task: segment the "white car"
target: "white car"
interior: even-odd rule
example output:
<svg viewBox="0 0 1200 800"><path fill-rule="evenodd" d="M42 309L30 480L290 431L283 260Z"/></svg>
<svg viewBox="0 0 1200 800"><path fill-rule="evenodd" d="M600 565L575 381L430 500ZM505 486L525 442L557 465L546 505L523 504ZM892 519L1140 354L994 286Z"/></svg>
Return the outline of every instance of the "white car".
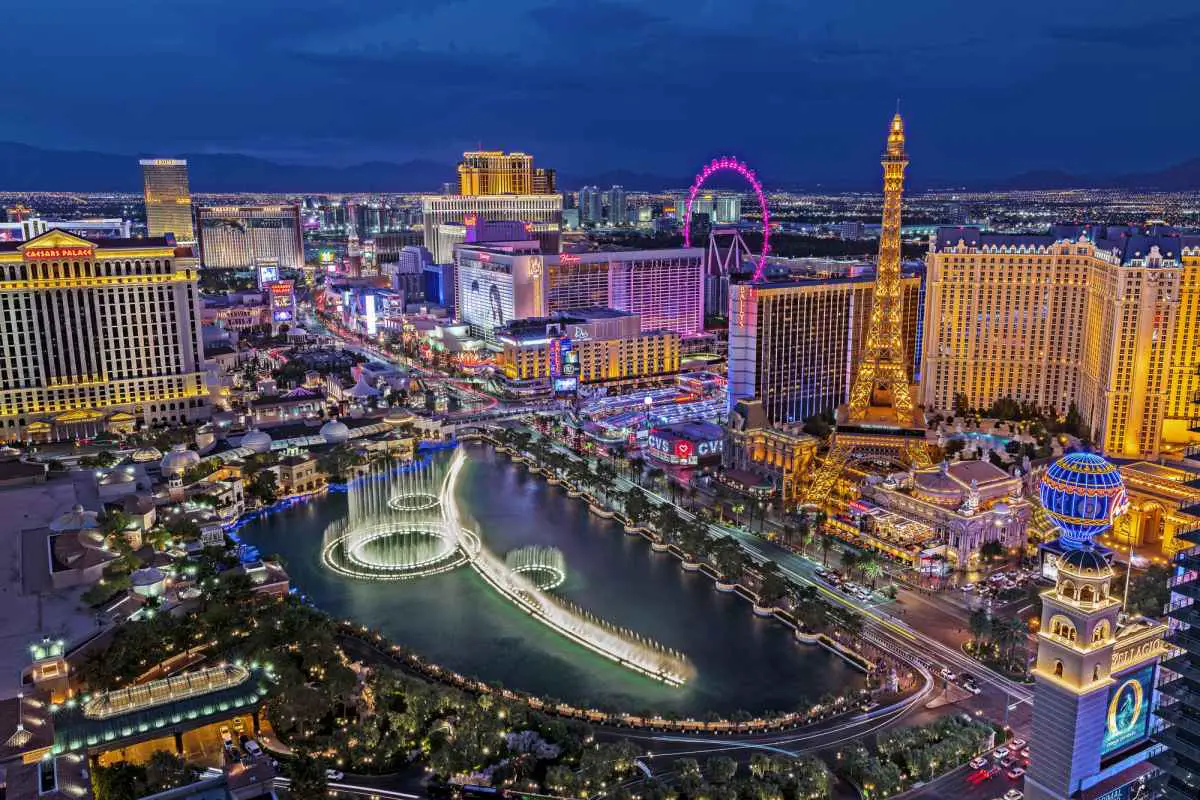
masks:
<svg viewBox="0 0 1200 800"><path fill-rule="evenodd" d="M962 591L967 592L974 590L976 584L972 583L966 583L960 587Z"/></svg>
<svg viewBox="0 0 1200 800"><path fill-rule="evenodd" d="M1015 738L1009 743L1009 747L1012 751L1016 751L1021 749L1027 744L1026 740L1019 738Z"/></svg>
<svg viewBox="0 0 1200 800"><path fill-rule="evenodd" d="M325 776L327 780L339 781L344 778L344 773L340 771L332 769L327 769L325 772Z"/></svg>
<svg viewBox="0 0 1200 800"><path fill-rule="evenodd" d="M1009 754L1009 750L1005 747L1001 747L994 750L992 754L995 759L1000 760L1006 758Z"/></svg>
<svg viewBox="0 0 1200 800"><path fill-rule="evenodd" d="M251 756L256 758L262 755L263 751L258 743L252 739L248 739L243 746L246 752Z"/></svg>
<svg viewBox="0 0 1200 800"><path fill-rule="evenodd" d="M1009 789L1003 796L1003 800L1021 800L1024 796L1022 791L1015 789Z"/></svg>

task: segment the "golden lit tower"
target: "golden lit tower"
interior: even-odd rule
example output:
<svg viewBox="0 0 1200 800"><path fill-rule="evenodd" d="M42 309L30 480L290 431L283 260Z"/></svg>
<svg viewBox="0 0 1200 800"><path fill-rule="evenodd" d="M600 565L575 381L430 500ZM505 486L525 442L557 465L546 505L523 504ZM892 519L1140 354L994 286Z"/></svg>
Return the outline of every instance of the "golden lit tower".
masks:
<svg viewBox="0 0 1200 800"><path fill-rule="evenodd" d="M187 161L182 159L141 159L140 163L144 181L144 191L148 236L157 238L172 233L179 244L194 244L196 240L192 215L192 204L189 186Z"/></svg>
<svg viewBox="0 0 1200 800"><path fill-rule="evenodd" d="M880 246L872 308L868 333L849 399L848 417L851 422L876 421L905 425L911 424L913 409L912 395L908 383L903 336L900 259L901 209L904 174L909 161L904 147L905 139L902 117L897 112L892 121L882 162L884 174L884 198Z"/></svg>
<svg viewBox="0 0 1200 800"><path fill-rule="evenodd" d="M884 199L879 258L869 325L847 404L838 410L837 430L831 439L829 453L802 498L805 505L826 505L845 468L856 461L924 466L930 463L922 415L913 403L905 358L902 291L900 264L901 209L904 173L909 161L906 153L903 120L898 112L892 120L882 161L884 176Z"/></svg>

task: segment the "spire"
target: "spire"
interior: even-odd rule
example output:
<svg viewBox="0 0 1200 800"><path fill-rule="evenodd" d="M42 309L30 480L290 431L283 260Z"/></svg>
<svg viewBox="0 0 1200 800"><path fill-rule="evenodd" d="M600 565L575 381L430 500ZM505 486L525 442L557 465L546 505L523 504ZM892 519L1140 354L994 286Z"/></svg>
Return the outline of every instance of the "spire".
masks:
<svg viewBox="0 0 1200 800"><path fill-rule="evenodd" d="M887 142L887 156L905 156L904 148L905 138L903 120L898 110L899 102L897 100L897 111L892 120L889 131Z"/></svg>

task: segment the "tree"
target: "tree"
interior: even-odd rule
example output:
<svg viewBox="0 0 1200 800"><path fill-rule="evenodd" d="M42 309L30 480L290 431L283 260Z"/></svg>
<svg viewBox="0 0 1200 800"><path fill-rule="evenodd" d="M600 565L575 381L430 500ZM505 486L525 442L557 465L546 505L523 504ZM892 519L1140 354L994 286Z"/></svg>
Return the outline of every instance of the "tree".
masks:
<svg viewBox="0 0 1200 800"><path fill-rule="evenodd" d="M972 611L968 619L968 629L977 648L991 631L992 625L992 621L990 615L982 609L977 609Z"/></svg>
<svg viewBox="0 0 1200 800"><path fill-rule="evenodd" d="M297 748L294 752L294 756L287 767L291 781L290 793L297 798L307 798L322 797L326 795L328 790L324 769L306 748Z"/></svg>
<svg viewBox="0 0 1200 800"><path fill-rule="evenodd" d="M247 488L247 493L263 505L269 505L275 502L278 496L278 478L273 470L261 470Z"/></svg>
<svg viewBox="0 0 1200 800"><path fill-rule="evenodd" d="M166 750L156 750L150 757L146 764L146 779L150 792L160 792L192 783L198 778L199 770L192 765L187 764L182 758Z"/></svg>
<svg viewBox="0 0 1200 800"><path fill-rule="evenodd" d="M859 567L862 560L859 554L855 551L851 549L846 549L841 553L840 560L842 569L848 576L852 576L855 571Z"/></svg>
<svg viewBox="0 0 1200 800"><path fill-rule="evenodd" d="M828 556L830 552L834 547L834 537L829 532L821 531L818 535L818 546L820 550L824 567L828 565Z"/></svg>
<svg viewBox="0 0 1200 800"><path fill-rule="evenodd" d="M132 517L122 511L116 510L104 511L100 519L101 531L106 537L124 532L132 522Z"/></svg>
<svg viewBox="0 0 1200 800"><path fill-rule="evenodd" d="M710 783L723 784L730 782L737 773L737 761L727 756L715 756L707 759L705 765L705 775Z"/></svg>
<svg viewBox="0 0 1200 800"><path fill-rule="evenodd" d="M979 552L981 557L989 562L1004 556L1005 550L1002 544L997 540L990 540L982 544Z"/></svg>
<svg viewBox="0 0 1200 800"><path fill-rule="evenodd" d="M137 800L144 795L146 784L146 769L139 765L121 761L108 766L97 766L92 773L92 782L96 800Z"/></svg>
<svg viewBox="0 0 1200 800"><path fill-rule="evenodd" d="M717 569L728 582L735 583L741 579L746 565L746 558L740 547L729 539L722 539L714 549L716 565Z"/></svg>
<svg viewBox="0 0 1200 800"><path fill-rule="evenodd" d="M883 565L877 555L873 553L866 553L860 561L860 568L865 579L870 579L872 589L875 588L878 578L882 576L884 572Z"/></svg>

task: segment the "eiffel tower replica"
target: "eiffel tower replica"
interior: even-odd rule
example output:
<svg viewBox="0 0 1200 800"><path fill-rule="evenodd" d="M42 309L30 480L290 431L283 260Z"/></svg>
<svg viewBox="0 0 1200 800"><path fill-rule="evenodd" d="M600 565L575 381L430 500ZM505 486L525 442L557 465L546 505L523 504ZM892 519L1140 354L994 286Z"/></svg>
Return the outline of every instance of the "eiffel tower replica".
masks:
<svg viewBox="0 0 1200 800"><path fill-rule="evenodd" d="M902 117L897 112L892 120L882 161L884 176L884 199L879 257L869 326L847 404L838 409L836 429L831 438L829 451L803 496L803 505L825 508L844 469L855 462L867 461L929 467L930 460L923 414L914 404L906 366L907 362L903 336L900 260L901 210L904 174L908 163Z"/></svg>

